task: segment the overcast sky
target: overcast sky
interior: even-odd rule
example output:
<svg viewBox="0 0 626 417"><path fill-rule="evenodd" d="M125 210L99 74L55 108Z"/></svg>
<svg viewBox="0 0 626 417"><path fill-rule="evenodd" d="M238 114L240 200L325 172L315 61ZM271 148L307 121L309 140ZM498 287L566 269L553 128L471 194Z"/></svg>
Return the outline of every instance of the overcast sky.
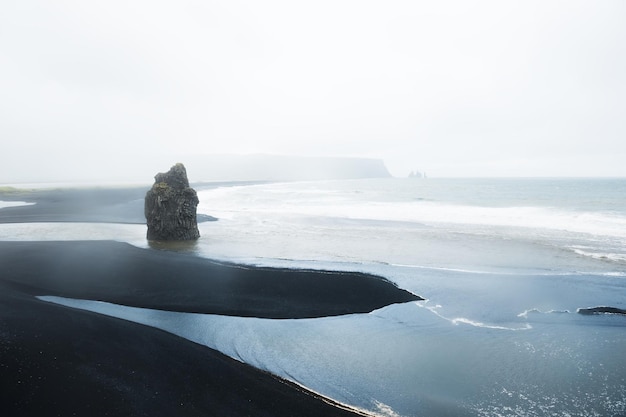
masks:
<svg viewBox="0 0 626 417"><path fill-rule="evenodd" d="M19 1L2 2L0 15L0 182L71 179L134 179L143 168L151 180L156 162L176 162L185 153L260 153L329 156L358 156L384 159L392 174L405 177L411 169L426 170L430 176L626 176L626 0L554 1L419 1L369 0L141 1Z"/></svg>

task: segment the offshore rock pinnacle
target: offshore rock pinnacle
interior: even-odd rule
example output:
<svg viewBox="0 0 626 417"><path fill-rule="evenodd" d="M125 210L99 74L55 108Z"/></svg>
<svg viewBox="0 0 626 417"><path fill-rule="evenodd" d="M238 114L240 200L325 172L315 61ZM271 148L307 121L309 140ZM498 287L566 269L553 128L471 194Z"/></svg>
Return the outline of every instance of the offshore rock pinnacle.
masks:
<svg viewBox="0 0 626 417"><path fill-rule="evenodd" d="M183 164L177 163L166 173L158 173L155 177L155 183L147 193L145 199L145 215L148 227L147 240L167 241L176 240L194 240L199 238L200 234L197 226L196 209L199 202L196 191L189 186L186 170Z"/></svg>

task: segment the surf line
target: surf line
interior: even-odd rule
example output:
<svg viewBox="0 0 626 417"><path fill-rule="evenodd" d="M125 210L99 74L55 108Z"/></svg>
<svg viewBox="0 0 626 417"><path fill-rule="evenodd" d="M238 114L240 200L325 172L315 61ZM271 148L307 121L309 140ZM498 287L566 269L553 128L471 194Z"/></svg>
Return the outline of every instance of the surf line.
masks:
<svg viewBox="0 0 626 417"><path fill-rule="evenodd" d="M433 306L428 305L429 300L427 300L414 302L413 304L420 308L424 308L434 314L438 317L449 322L454 325L464 324L480 328L511 331L520 331L533 329L531 325L527 323L523 326L518 328L494 325L481 322L462 317L450 318L443 315L438 311L442 306L438 304Z"/></svg>

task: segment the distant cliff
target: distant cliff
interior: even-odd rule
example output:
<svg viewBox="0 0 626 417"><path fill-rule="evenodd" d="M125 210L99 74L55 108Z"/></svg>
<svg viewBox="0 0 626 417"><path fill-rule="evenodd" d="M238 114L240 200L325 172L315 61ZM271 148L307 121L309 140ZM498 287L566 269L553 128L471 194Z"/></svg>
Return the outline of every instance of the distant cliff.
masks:
<svg viewBox="0 0 626 417"><path fill-rule="evenodd" d="M221 155L185 156L187 166L193 169L195 179L203 181L226 180L294 181L299 180L320 180L374 178L392 177L382 160L361 158L305 157L266 155L259 154L257 155Z"/></svg>

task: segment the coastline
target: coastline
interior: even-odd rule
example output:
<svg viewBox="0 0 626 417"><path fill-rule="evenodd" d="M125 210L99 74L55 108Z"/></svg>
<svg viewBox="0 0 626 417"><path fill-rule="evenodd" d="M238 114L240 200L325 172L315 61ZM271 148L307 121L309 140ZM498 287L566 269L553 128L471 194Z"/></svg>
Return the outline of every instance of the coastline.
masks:
<svg viewBox="0 0 626 417"><path fill-rule="evenodd" d="M138 248L126 243L106 241L8 242L0 242L0 266L5 272L0 281L33 296L52 295L70 298L89 299L136 307L183 312L280 319L314 318L359 313L367 313L391 304L418 300L422 299L380 277L361 273L297 270L245 266L218 262L184 253Z"/></svg>
<svg viewBox="0 0 626 417"><path fill-rule="evenodd" d="M1 352L0 363L3 390L0 394L0 404L7 415L29 415L33 416L56 415L126 416L133 415L204 416L209 415L254 416L354 416L363 414L345 409L282 379L232 359L216 351L154 328L40 301L0 282L0 316Z"/></svg>
<svg viewBox="0 0 626 417"><path fill-rule="evenodd" d="M26 206L8 207L0 210L0 223L49 222L104 222L140 224L145 222L143 211L143 200L148 187L138 186L113 188L99 187L40 189L14 189L10 191L0 192L0 200L7 201L22 201L35 204Z"/></svg>
<svg viewBox="0 0 626 417"><path fill-rule="evenodd" d="M0 209L0 223L49 222L83 222L145 224L144 207L144 198L151 185L142 186L138 185L113 187L109 186L95 186L48 188L30 188L26 189L7 187L0 187L0 201L21 201L32 204L27 206L8 207ZM207 182L190 184L199 191L214 188L256 184L264 182L240 181L228 182ZM199 214L198 222L218 220L211 216Z"/></svg>
<svg viewBox="0 0 626 417"><path fill-rule="evenodd" d="M3 390L0 400L3 410L12 415L87 414L96 416L113 415L347 416L367 415L309 391L305 388L230 358L216 351L154 328L40 301L36 296L51 295L98 300L139 307L176 311L272 318L307 318L368 312L389 304L421 299L379 277L365 274L247 267L208 260L188 254L155 249L141 249L125 243L110 241L40 241L18 242L1 241L0 246L0 365ZM130 204L142 190L90 190L49 191L39 195L35 205L0 209L0 223L50 221L50 215L61 221L78 221L94 207L118 207L121 219L132 220L137 208ZM111 221L110 212L90 213L91 221ZM82 197L77 200L63 198L75 192ZM24 195L14 193L15 200L29 201ZM84 194L97 194L98 198L83 200ZM78 200L89 203L76 206Z"/></svg>

